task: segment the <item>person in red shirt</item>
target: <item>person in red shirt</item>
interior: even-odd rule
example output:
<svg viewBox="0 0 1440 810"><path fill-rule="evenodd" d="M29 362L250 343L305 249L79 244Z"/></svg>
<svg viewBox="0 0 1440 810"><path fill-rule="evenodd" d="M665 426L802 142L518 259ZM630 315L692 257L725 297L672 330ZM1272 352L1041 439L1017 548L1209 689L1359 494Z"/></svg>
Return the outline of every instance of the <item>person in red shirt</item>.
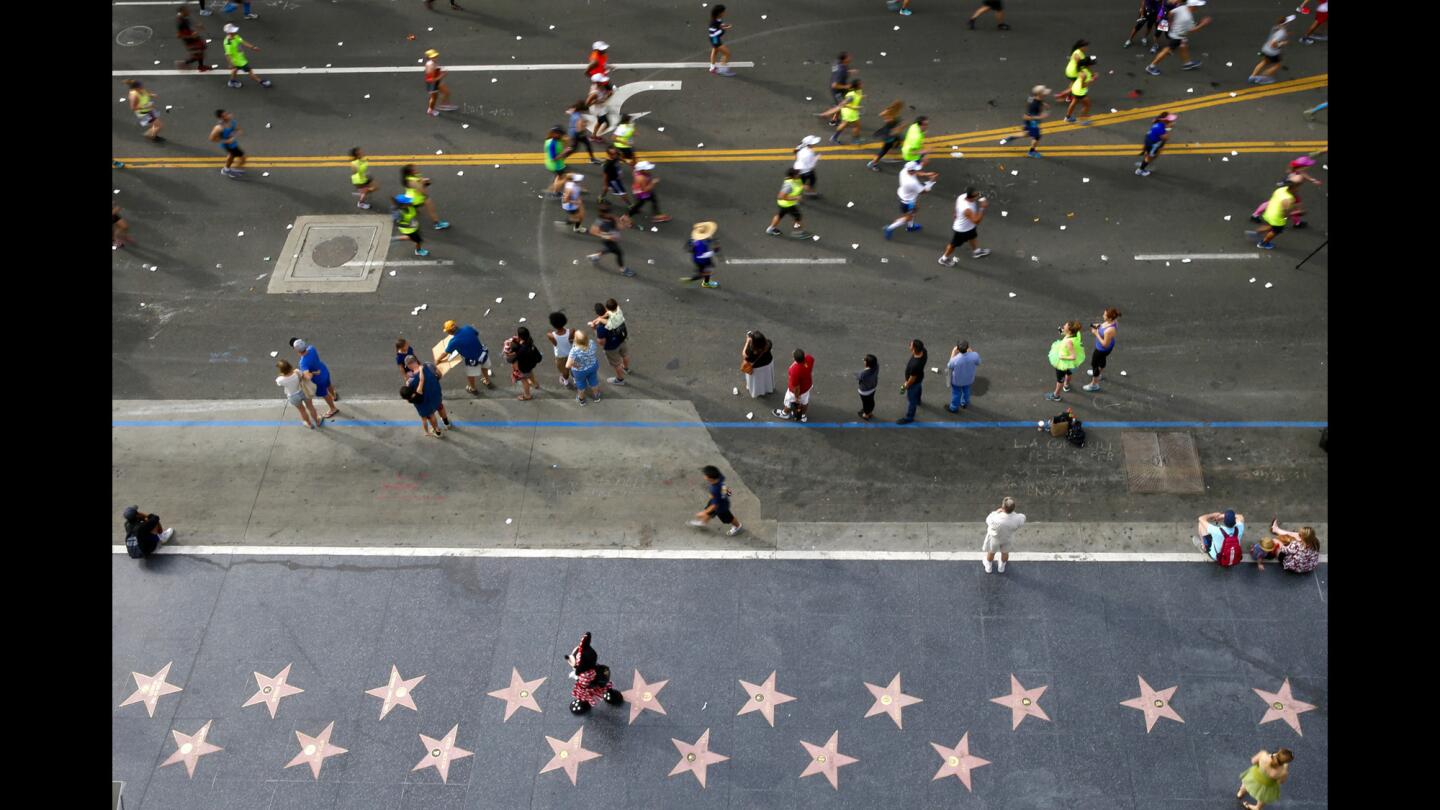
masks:
<svg viewBox="0 0 1440 810"><path fill-rule="evenodd" d="M588 65L585 71L587 78L597 73L603 73L608 74L608 43L600 40L593 43Z"/></svg>
<svg viewBox="0 0 1440 810"><path fill-rule="evenodd" d="M810 393L813 383L813 368L815 361L814 357L797 348L792 355L794 361L788 371L788 380L783 409L775 409L774 414L780 418L793 419L802 422L808 422L807 412L810 399Z"/></svg>

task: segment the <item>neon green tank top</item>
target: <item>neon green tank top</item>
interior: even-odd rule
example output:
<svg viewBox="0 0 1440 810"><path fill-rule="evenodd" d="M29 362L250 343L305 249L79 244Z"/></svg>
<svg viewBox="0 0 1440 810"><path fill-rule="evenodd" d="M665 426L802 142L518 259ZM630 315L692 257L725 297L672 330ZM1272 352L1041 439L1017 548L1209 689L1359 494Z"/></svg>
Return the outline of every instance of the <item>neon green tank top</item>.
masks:
<svg viewBox="0 0 1440 810"><path fill-rule="evenodd" d="M1285 225L1287 216L1286 201L1293 202L1294 196L1287 187L1281 187L1274 192L1263 215L1264 221L1271 226L1280 227Z"/></svg>

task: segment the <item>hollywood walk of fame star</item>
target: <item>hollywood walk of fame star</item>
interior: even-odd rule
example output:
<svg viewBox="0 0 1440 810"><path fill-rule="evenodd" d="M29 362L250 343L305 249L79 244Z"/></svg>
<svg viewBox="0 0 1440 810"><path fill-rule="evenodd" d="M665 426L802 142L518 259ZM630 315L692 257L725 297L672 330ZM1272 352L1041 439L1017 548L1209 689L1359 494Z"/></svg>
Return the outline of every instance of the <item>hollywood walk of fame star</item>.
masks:
<svg viewBox="0 0 1440 810"><path fill-rule="evenodd" d="M423 675L408 679L403 679L396 666L392 664L392 668L387 685L368 690L366 694L381 698L382 702L379 719L383 720L388 713L397 705L418 711L413 699L413 688L427 677Z"/></svg>
<svg viewBox="0 0 1440 810"><path fill-rule="evenodd" d="M1121 702L1121 705L1141 710L1144 714L1147 734L1151 731L1158 718L1164 717L1183 723L1184 721L1172 707L1171 700L1178 686L1157 690L1152 689L1142 676L1137 676L1141 690L1141 696Z"/></svg>
<svg viewBox="0 0 1440 810"><path fill-rule="evenodd" d="M300 752L284 767L288 768L301 764L309 764L314 778L318 780L319 773L325 759L332 756L347 753L348 749L329 743L335 721L331 721L325 728L318 737L312 737L297 730L295 734L300 744Z"/></svg>
<svg viewBox="0 0 1440 810"><path fill-rule="evenodd" d="M858 759L838 752L838 729L832 735L824 746L817 746L802 740L801 744L807 751L812 759L802 773L801 779L817 773L823 773L834 789L838 790L838 768L855 763Z"/></svg>
<svg viewBox="0 0 1440 810"><path fill-rule="evenodd" d="M968 790L972 790L971 775L972 770L992 763L969 752L968 733L966 731L955 748L947 748L934 742L930 743L943 760L942 765L931 780L935 781L952 775L959 779Z"/></svg>
<svg viewBox="0 0 1440 810"><path fill-rule="evenodd" d="M540 772L542 774L553 770L564 769L573 785L576 784L579 765L584 762L602 757L599 753L585 749L582 745L584 729L582 725L567 742L546 735L546 740L552 749L554 755Z"/></svg>
<svg viewBox="0 0 1440 810"><path fill-rule="evenodd" d="M275 718L279 702L282 698L305 691L287 683L292 664L287 664L275 677L267 677L258 672L253 673L259 689L242 707L263 703L267 706L271 719Z"/></svg>
<svg viewBox="0 0 1440 810"><path fill-rule="evenodd" d="M1269 692L1256 688L1252 690L1267 702L1267 711L1258 724L1264 724L1281 718L1298 734L1303 736L1298 715L1316 708L1316 706L1293 698L1288 678L1286 678L1277 692Z"/></svg>
<svg viewBox="0 0 1440 810"><path fill-rule="evenodd" d="M658 700L658 694L668 682L668 679L647 684L639 672L635 669L632 689L622 691L623 698L628 702L630 707L629 724L633 724L642 711L651 710L664 715L666 711Z"/></svg>
<svg viewBox="0 0 1440 810"><path fill-rule="evenodd" d="M738 681L750 697L737 713L737 716L756 711L761 712L772 728L775 724L774 712L777 705L795 700L795 697L781 693L776 690L775 684L777 673L773 670L763 684L757 685L742 680Z"/></svg>
<svg viewBox="0 0 1440 810"><path fill-rule="evenodd" d="M188 776L193 778L193 774L198 761L199 757L224 750L219 746L213 745L206 740L213 721L208 721L193 735L186 735L177 730L172 730L172 734L177 745L177 750L166 760L162 763L161 767L169 766L178 762L184 762Z"/></svg>
<svg viewBox="0 0 1440 810"><path fill-rule="evenodd" d="M534 691L548 678L544 677L531 681L524 681L517 669L512 667L512 674L510 684L507 688L487 692L489 696L497 698L506 702L505 712L502 722L507 721L520 708L524 708L538 712L543 712L534 697Z"/></svg>
<svg viewBox="0 0 1440 810"><path fill-rule="evenodd" d="M416 771L434 766L439 772L444 784L448 784L448 772L451 762L456 759L472 756L473 752L456 746L455 741L458 731L458 723L441 739L435 739L422 734L418 735L426 748L426 756L411 771Z"/></svg>
<svg viewBox="0 0 1440 810"><path fill-rule="evenodd" d="M159 698L165 695L183 691L181 687L165 682L173 662L168 663L158 672L153 676L147 676L137 672L131 672L138 689L119 705L123 707L137 702L144 702L149 716L153 717Z"/></svg>
<svg viewBox="0 0 1440 810"><path fill-rule="evenodd" d="M1023 687L1013 673L1010 677L1011 683L1011 694L990 699L992 702L1009 707L1012 711L1012 730L1016 729L1026 716L1033 716L1049 721L1050 719L1039 705L1038 700L1048 686L1043 686L1028 690Z"/></svg>
<svg viewBox="0 0 1440 810"><path fill-rule="evenodd" d="M919 698L904 694L901 690L901 676L898 672L886 687L882 687L865 682L865 686L875 698L875 702L864 716L869 717L883 713L888 714L898 728L903 728L902 713L903 708L923 701Z"/></svg>
<svg viewBox="0 0 1440 810"><path fill-rule="evenodd" d="M693 745L671 737L671 741L681 753L681 758L668 775L672 776L688 771L693 774L702 788L706 787L707 770L709 765L729 760L728 756L722 755L708 750L710 729L708 727Z"/></svg>

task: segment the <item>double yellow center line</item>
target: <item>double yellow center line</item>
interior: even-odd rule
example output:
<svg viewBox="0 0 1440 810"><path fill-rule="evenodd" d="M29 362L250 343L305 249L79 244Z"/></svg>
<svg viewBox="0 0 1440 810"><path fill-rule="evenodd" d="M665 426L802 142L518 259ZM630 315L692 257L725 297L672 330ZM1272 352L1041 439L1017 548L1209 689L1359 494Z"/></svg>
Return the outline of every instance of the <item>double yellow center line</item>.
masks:
<svg viewBox="0 0 1440 810"><path fill-rule="evenodd" d="M1151 119L1163 112L1181 113L1212 107L1328 87L1328 73L1302 78L1092 116L1088 126L1062 123L1044 125L1047 136ZM367 157L371 166L439 166L540 165L544 159L537 152L471 153L440 155L376 155ZM965 156L982 158L1020 156L1028 150L1028 139L1017 137L1020 146L978 145L1005 136L1019 136L1019 124L976 132L942 135L927 139L927 149L934 157L943 157L955 147L973 147L963 150ZM773 161L792 157L792 147L751 149L644 151L644 158L667 163ZM1328 147L1325 140L1257 141L1185 144L1174 140L1166 148L1166 154L1226 154L1230 152L1267 153L1322 150ZM246 168L349 168L348 156L318 156L254 156L248 160ZM213 168L223 165L224 156L200 157L139 156L117 158L129 169ZM1104 145L1055 145L1047 141L1043 152L1048 156L1116 156L1137 154L1138 146L1130 144ZM875 150L875 144L822 147L817 150L831 159L868 160Z"/></svg>

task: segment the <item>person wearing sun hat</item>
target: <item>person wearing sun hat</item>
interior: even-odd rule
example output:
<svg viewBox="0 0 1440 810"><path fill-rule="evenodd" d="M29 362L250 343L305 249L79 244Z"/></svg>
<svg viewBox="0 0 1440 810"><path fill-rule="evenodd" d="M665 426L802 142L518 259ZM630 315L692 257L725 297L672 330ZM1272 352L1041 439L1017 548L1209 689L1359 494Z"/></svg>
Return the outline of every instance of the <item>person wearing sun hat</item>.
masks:
<svg viewBox="0 0 1440 810"><path fill-rule="evenodd" d="M800 177L805 187L805 196L818 197L816 172L815 167L820 157L812 147L822 142L818 136L807 135L802 140L793 150L796 156L794 168L800 172Z"/></svg>
<svg viewBox="0 0 1440 810"><path fill-rule="evenodd" d="M687 246L690 250L696 270L696 275L682 278L683 282L699 281L702 288L713 289L720 285L711 279L715 254L720 248L714 244L714 237L718 229L718 224L710 220L694 224Z"/></svg>
<svg viewBox="0 0 1440 810"><path fill-rule="evenodd" d="M596 74L608 74L608 52L609 44L602 40L593 43L588 65L585 71L585 76L590 77Z"/></svg>
<svg viewBox="0 0 1440 810"><path fill-rule="evenodd" d="M454 111L459 108L455 105L449 104L450 92L444 81L447 74L438 64L439 52L434 49L428 49L425 53L427 60L424 65L426 87L428 96L427 103L427 114L433 117L438 116L440 111ZM437 100L444 102L437 104Z"/></svg>
<svg viewBox="0 0 1440 810"><path fill-rule="evenodd" d="M1153 122L1145 137L1144 144L1140 153L1141 159L1134 173L1139 176L1149 176L1151 172L1148 167L1167 143L1172 129L1171 124L1178 119L1178 115L1163 111Z"/></svg>

